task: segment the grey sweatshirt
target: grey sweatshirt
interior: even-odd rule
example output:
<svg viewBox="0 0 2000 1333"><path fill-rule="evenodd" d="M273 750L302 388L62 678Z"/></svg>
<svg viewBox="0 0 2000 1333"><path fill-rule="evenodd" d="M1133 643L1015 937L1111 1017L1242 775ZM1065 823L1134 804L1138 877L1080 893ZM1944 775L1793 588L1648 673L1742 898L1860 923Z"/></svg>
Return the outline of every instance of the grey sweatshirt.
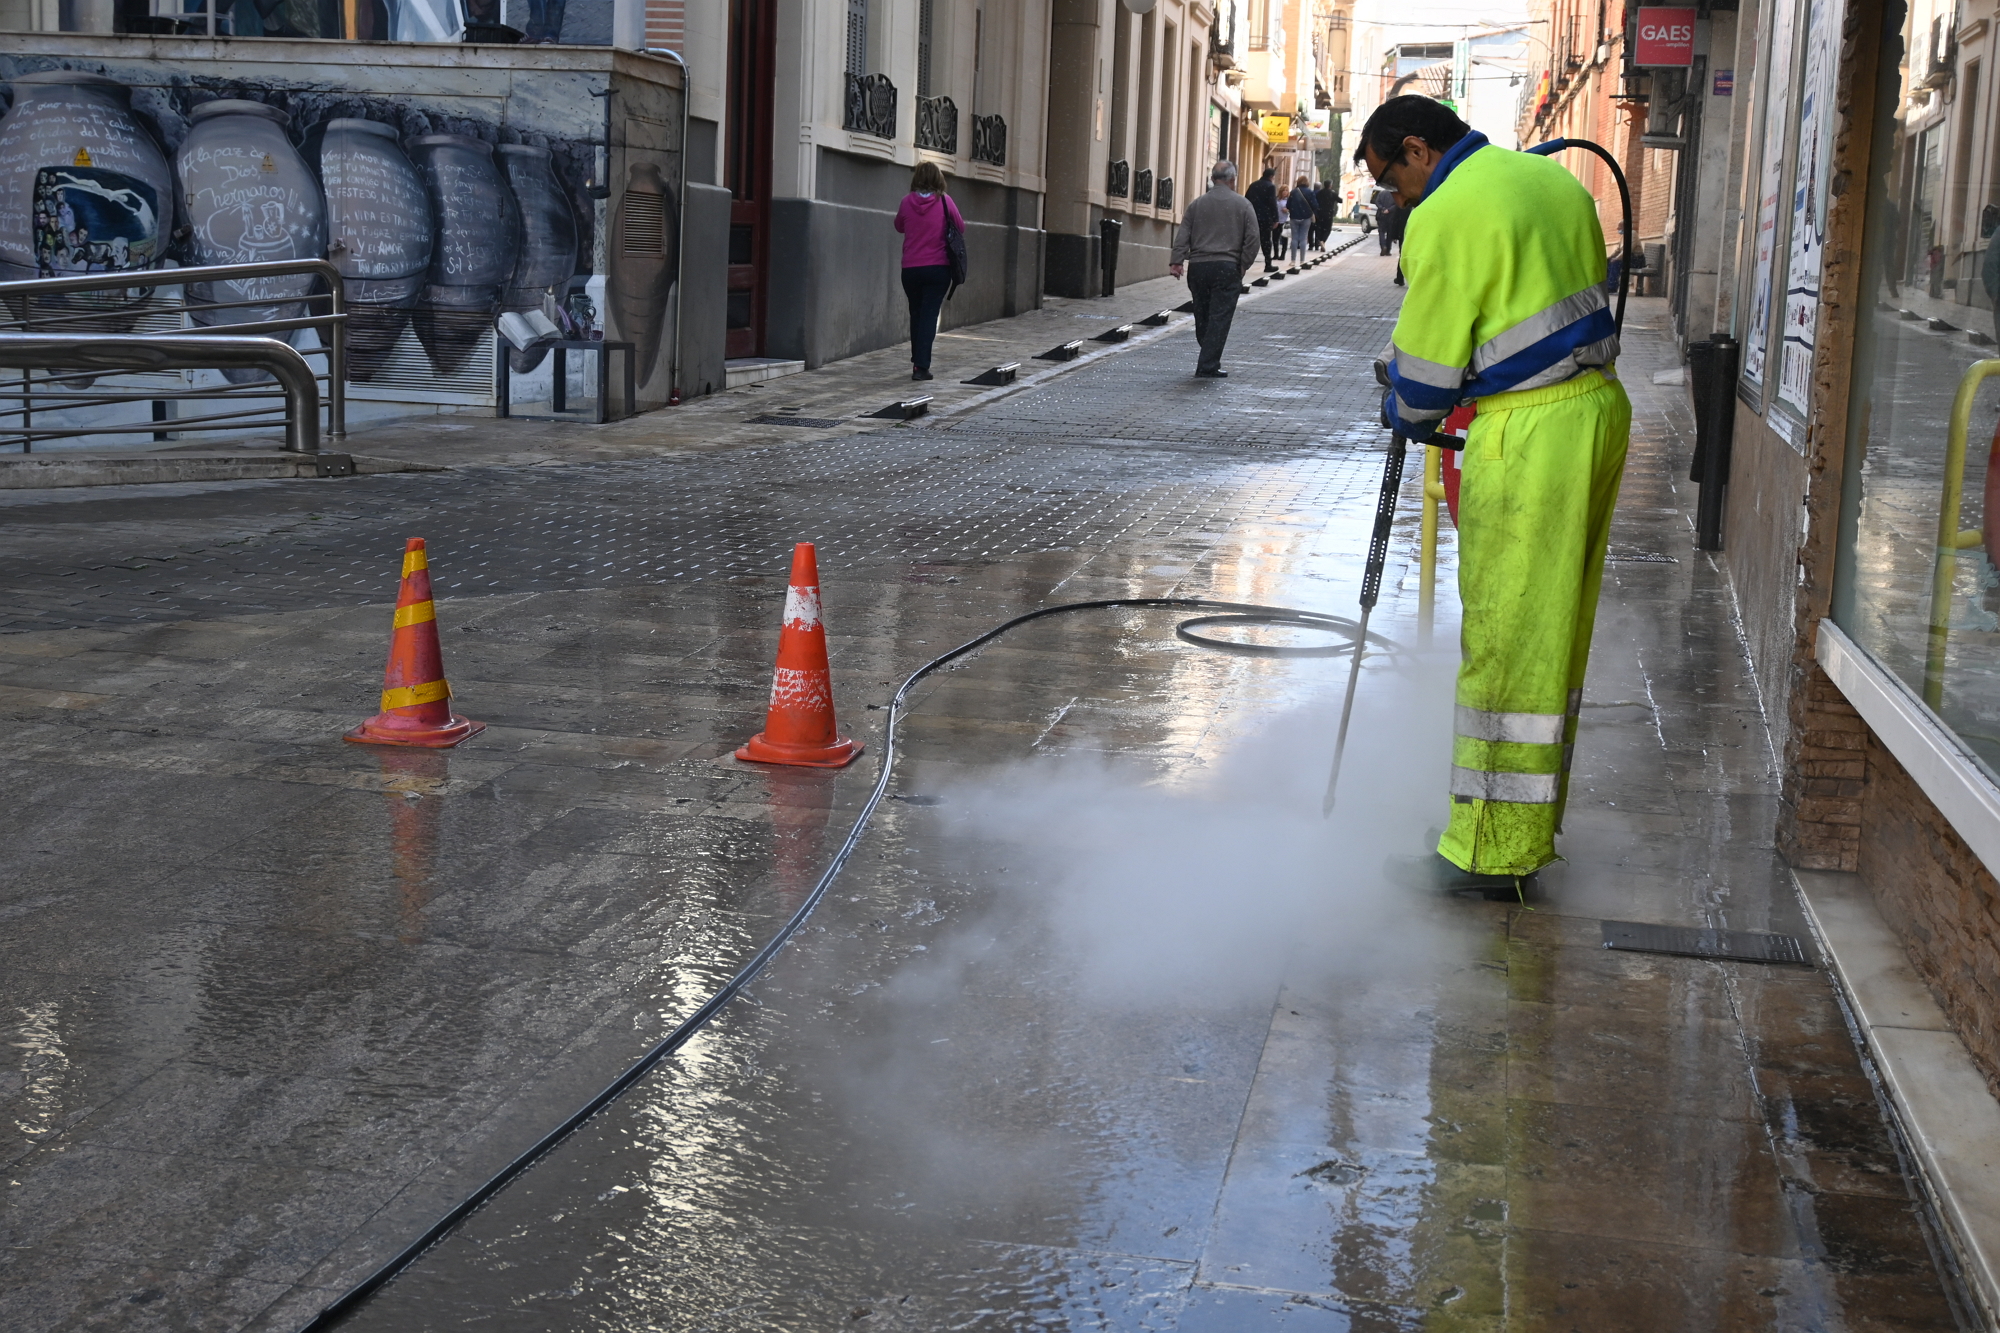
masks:
<svg viewBox="0 0 2000 1333"><path fill-rule="evenodd" d="M1240 271L1248 271L1260 252L1260 229L1253 205L1226 184L1217 184L1189 204L1176 231L1170 261L1177 264L1225 261L1234 262Z"/></svg>

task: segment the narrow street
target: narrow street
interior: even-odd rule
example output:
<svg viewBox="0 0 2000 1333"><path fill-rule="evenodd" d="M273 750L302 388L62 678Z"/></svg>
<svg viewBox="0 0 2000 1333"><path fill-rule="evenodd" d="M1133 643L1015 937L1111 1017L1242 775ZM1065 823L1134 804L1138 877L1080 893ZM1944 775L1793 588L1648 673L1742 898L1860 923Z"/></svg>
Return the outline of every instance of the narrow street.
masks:
<svg viewBox="0 0 2000 1333"><path fill-rule="evenodd" d="M1723 571L1691 543L1687 393L1651 380L1677 363L1659 299L1633 300L1621 372L1635 403L1634 445L1615 522L1560 864L1526 904L1422 898L1383 874L1443 819L1457 640L1448 524L1433 640L1418 626L1418 455L1412 452L1355 728L1333 817L1319 815L1347 658L1228 655L1180 640L1170 610L1085 612L1026 625L925 686L906 721L897 782L845 874L771 970L705 1031L361 1309L346 1328L550 1330L1951 1330L1970 1326L1825 971L1604 950L1603 919L1812 935L1772 841L1779 775ZM884 702L911 669L1010 616L1056 601L1186 595L1353 615L1385 448L1372 369L1402 296L1372 242L1243 304L1220 382L1196 380L1190 324L935 421L584 464L0 495L0 921L1 1327L296 1330L675 1027L754 953L810 890L876 778ZM817 542L840 720L870 750L841 771L760 768L730 755L761 724L792 542ZM427 538L454 704L489 729L452 751L365 750L338 739L373 708L403 541ZM829 400L805 375L721 398L747 417ZM850 418L908 385L853 385Z"/></svg>

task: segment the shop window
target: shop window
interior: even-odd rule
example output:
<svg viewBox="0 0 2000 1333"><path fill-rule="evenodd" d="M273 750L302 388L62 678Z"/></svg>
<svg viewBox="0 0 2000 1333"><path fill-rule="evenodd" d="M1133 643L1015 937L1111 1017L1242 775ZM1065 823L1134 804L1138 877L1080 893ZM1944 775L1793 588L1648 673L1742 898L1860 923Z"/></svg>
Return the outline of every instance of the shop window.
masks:
<svg viewBox="0 0 2000 1333"><path fill-rule="evenodd" d="M1995 294L1999 293L2000 149L1988 141L1995 112L1990 83L1951 40L1950 10L1937 0L1891 5L1882 58L1899 85L1881 100L1874 128L1850 407L1848 454L1832 615L1848 636L1925 701L1990 773L2000 777L2000 572L2000 468L1989 463L2000 433L2000 377L1995 377Z"/></svg>

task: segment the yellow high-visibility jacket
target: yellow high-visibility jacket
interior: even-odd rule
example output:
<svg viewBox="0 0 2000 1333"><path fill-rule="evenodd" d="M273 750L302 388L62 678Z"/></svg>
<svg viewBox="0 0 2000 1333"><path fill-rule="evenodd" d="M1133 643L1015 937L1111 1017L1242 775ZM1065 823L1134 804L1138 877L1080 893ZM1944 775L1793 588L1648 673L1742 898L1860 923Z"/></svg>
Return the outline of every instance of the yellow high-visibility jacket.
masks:
<svg viewBox="0 0 2000 1333"><path fill-rule="evenodd" d="M1619 346L1603 288L1607 270L1604 240L1593 198L1566 168L1544 156L1495 148L1476 131L1452 147L1431 173L1424 199L1408 214L1401 262L1408 288L1387 359L1395 422L1410 439L1425 440L1458 402L1502 392L1545 387L1615 361Z"/></svg>

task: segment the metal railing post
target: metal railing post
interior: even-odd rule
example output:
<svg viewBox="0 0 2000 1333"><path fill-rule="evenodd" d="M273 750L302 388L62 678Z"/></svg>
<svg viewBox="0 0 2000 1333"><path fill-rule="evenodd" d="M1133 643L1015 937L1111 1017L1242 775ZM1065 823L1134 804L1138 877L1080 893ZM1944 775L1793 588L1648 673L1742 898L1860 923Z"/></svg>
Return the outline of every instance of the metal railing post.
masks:
<svg viewBox="0 0 2000 1333"><path fill-rule="evenodd" d="M110 374L167 370L241 368L268 371L278 383L286 398L285 449L296 453L318 453L320 439L317 377L298 349L271 337L192 334L147 335L0 332L0 368L28 370L54 368Z"/></svg>
<svg viewBox="0 0 2000 1333"><path fill-rule="evenodd" d="M113 336L129 344L169 337L234 339L311 328L319 335L322 346L305 354L326 356L326 436L338 441L346 437L345 396L347 345L343 280L337 267L323 258L168 269L149 269L0 282L0 312L11 312L22 333L37 333L36 324L80 330L66 338ZM123 317L147 307L145 301L97 310L72 306L36 313L36 299L67 294L123 291L138 286L184 289L190 285L308 275L321 280L329 306L327 314L195 326L171 335L141 334L93 335L86 332L92 319ZM33 427L35 395L24 373L19 430L25 452L37 437L148 433L149 424L124 422L38 430ZM300 304L309 310L320 294L262 300L216 301L191 308L182 296L180 311L245 309ZM199 430L228 429L239 419L246 430L270 423L250 420L261 413L252 411L186 419L187 427ZM246 392L239 386L183 390L165 397L210 398L270 397ZM58 401L57 409L74 406L93 406L154 395L99 390L88 402ZM286 449L298 449L296 429L288 421ZM217 361L194 361L186 369L220 368ZM316 442L321 434L316 416L310 438ZM0 426L0 437L15 433L12 427ZM50 366L87 369L53 361ZM0 326L9 321L0 313Z"/></svg>

